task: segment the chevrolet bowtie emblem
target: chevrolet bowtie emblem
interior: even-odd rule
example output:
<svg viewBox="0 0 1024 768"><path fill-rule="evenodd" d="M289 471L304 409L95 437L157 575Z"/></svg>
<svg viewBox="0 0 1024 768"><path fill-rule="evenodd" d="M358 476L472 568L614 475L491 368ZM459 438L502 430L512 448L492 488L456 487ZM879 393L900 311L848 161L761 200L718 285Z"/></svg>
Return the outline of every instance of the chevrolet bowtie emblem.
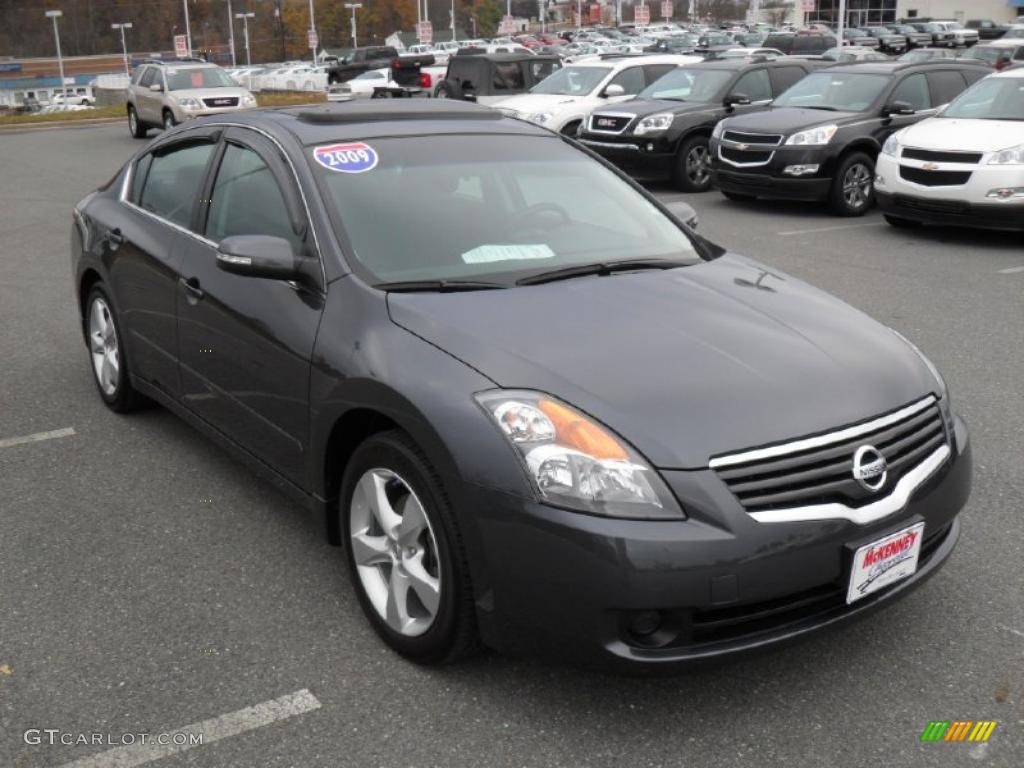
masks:
<svg viewBox="0 0 1024 768"><path fill-rule="evenodd" d="M741 143L736 145L737 150L745 151L749 149L749 145L744 143Z"/></svg>
<svg viewBox="0 0 1024 768"><path fill-rule="evenodd" d="M939 165L935 163L926 163L921 167L925 170L933 171L939 169Z"/></svg>

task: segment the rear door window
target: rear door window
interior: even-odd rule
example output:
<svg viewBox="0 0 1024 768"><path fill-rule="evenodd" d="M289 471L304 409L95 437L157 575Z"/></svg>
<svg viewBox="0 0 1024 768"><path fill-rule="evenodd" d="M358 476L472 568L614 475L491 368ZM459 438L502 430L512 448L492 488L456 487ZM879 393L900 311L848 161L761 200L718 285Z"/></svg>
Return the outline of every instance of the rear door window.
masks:
<svg viewBox="0 0 1024 768"><path fill-rule="evenodd" d="M190 228L193 214L199 200L202 179L215 145L209 142L180 145L154 154L139 199L140 207L158 216L185 228Z"/></svg>
<svg viewBox="0 0 1024 768"><path fill-rule="evenodd" d="M773 94L777 96L804 77L807 73L802 68L793 66L785 66L770 68L769 70Z"/></svg>
<svg viewBox="0 0 1024 768"><path fill-rule="evenodd" d="M903 79L894 90L890 98L890 103L899 101L909 103L917 111L931 109L932 103L927 81L924 74L913 74Z"/></svg>
<svg viewBox="0 0 1024 768"><path fill-rule="evenodd" d="M521 91L525 89L525 85L523 73L518 62L512 62L510 63L497 63L494 65L493 86L494 91L510 91L512 90Z"/></svg>
<svg viewBox="0 0 1024 768"><path fill-rule="evenodd" d="M748 97L753 102L771 100L772 92L767 69L761 68L746 73L738 80L732 89L732 94L742 94Z"/></svg>
<svg viewBox="0 0 1024 768"><path fill-rule="evenodd" d="M966 80L960 72L952 71L927 72L927 78L931 93L933 104L938 105L949 103L966 88Z"/></svg>

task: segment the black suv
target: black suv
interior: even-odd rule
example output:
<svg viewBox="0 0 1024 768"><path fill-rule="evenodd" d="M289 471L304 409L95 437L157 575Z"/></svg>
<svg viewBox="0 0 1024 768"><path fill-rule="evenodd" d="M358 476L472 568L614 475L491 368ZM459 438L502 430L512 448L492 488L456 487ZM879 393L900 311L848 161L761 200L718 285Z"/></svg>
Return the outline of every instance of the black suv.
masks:
<svg viewBox="0 0 1024 768"><path fill-rule="evenodd" d="M641 92L636 99L595 110L580 129L579 140L635 178L645 180L671 179L680 190L696 192L709 190L708 142L717 122L726 116L764 110L771 100L812 71L828 62L786 58L771 60L753 57L702 62L673 69Z"/></svg>
<svg viewBox="0 0 1024 768"><path fill-rule="evenodd" d="M769 34L761 46L774 49L788 55L819 55L837 45L836 38L833 34L809 33L780 33Z"/></svg>
<svg viewBox="0 0 1024 768"><path fill-rule="evenodd" d="M433 95L437 98L446 98L480 102L485 105L497 100L528 91L535 85L562 66L561 58L557 55L525 53L481 53L479 49L467 48L450 57L445 78L436 87Z"/></svg>
<svg viewBox="0 0 1024 768"><path fill-rule="evenodd" d="M988 72L985 67L956 60L939 60L925 63L873 62L837 66L813 73L780 96L768 111L723 120L716 128L711 141L711 162L714 184L730 199L774 198L830 202L837 215L854 216L864 214L874 202L873 184L875 160L887 136L930 115Z"/></svg>

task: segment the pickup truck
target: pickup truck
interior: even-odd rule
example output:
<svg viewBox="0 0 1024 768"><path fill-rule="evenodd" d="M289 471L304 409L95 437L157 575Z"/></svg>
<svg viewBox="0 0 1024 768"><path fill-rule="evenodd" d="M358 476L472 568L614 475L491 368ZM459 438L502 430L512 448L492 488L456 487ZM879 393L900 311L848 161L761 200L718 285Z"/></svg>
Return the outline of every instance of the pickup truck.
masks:
<svg viewBox="0 0 1024 768"><path fill-rule="evenodd" d="M1004 24L999 24L989 19L971 19L966 22L966 28L977 30L980 40L991 40L1001 38L1010 27Z"/></svg>
<svg viewBox="0 0 1024 768"><path fill-rule="evenodd" d="M433 55L427 54L398 56L390 60L388 67L375 70L370 70L342 83L332 83L327 86L327 101L345 101L361 98L396 98L429 95L431 85L430 78L423 75L422 68L434 66L435 60Z"/></svg>
<svg viewBox="0 0 1024 768"><path fill-rule="evenodd" d="M329 64L327 83L332 84L346 82L359 75L370 70L380 69L390 67L392 62L400 57L398 51L393 46L368 46L353 49L334 62Z"/></svg>

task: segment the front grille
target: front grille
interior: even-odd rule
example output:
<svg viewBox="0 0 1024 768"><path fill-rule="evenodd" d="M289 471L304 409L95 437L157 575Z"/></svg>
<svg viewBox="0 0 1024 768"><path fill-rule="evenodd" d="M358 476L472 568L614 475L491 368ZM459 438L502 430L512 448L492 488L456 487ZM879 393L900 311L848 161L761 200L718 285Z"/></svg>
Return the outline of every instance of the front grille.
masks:
<svg viewBox="0 0 1024 768"><path fill-rule="evenodd" d="M980 162L983 155L980 153L949 151L937 151L908 147L902 149L902 157L906 159L914 159L924 161L957 163L976 164Z"/></svg>
<svg viewBox="0 0 1024 768"><path fill-rule="evenodd" d="M770 134L772 135L746 133L726 130L723 135L723 140L744 144L757 144L777 146L782 142L782 136L777 134Z"/></svg>
<svg viewBox="0 0 1024 768"><path fill-rule="evenodd" d="M969 204L959 201L937 200L914 198L896 195L894 201L896 207L911 210L915 210L930 213L964 215L970 212Z"/></svg>
<svg viewBox="0 0 1024 768"><path fill-rule="evenodd" d="M743 174L722 170L717 172L717 176L722 182L758 188L771 188L774 184L772 177L760 174Z"/></svg>
<svg viewBox="0 0 1024 768"><path fill-rule="evenodd" d="M842 610L845 605L847 588L846 577L848 570L844 570L842 579L772 600L735 606L696 610L692 614L690 643L702 644L725 641L782 629L787 626L811 620L829 612ZM952 528L951 523L933 532L927 532L921 546L918 563L919 570L927 565L939 547L947 538ZM890 588L885 588L865 600L870 600L885 594Z"/></svg>
<svg viewBox="0 0 1024 768"><path fill-rule="evenodd" d="M905 180L922 185L931 187L942 186L958 186L966 184L972 175L971 171L959 171L927 170L900 165L900 176Z"/></svg>
<svg viewBox="0 0 1024 768"><path fill-rule="evenodd" d="M633 118L629 116L601 114L593 114L590 119L590 130L595 132L619 134L625 129Z"/></svg>
<svg viewBox="0 0 1024 768"><path fill-rule="evenodd" d="M755 151L749 150L745 151L722 145L720 148L720 157L724 160L730 161L737 164L749 165L758 164L767 164L771 159L774 153L771 151Z"/></svg>
<svg viewBox="0 0 1024 768"><path fill-rule="evenodd" d="M934 402L896 422L831 441L828 434L809 442L814 446L778 454L769 450L745 460L740 455L734 463L727 457L712 462L712 467L748 512L839 502L855 508L890 491L899 478L946 442L946 432L939 408ZM884 456L889 467L885 486L874 492L864 489L853 477L853 455L862 445L871 445Z"/></svg>
<svg viewBox="0 0 1024 768"><path fill-rule="evenodd" d="M204 104L208 107L213 108L232 107L237 106L239 101L238 97L212 97L203 99Z"/></svg>

